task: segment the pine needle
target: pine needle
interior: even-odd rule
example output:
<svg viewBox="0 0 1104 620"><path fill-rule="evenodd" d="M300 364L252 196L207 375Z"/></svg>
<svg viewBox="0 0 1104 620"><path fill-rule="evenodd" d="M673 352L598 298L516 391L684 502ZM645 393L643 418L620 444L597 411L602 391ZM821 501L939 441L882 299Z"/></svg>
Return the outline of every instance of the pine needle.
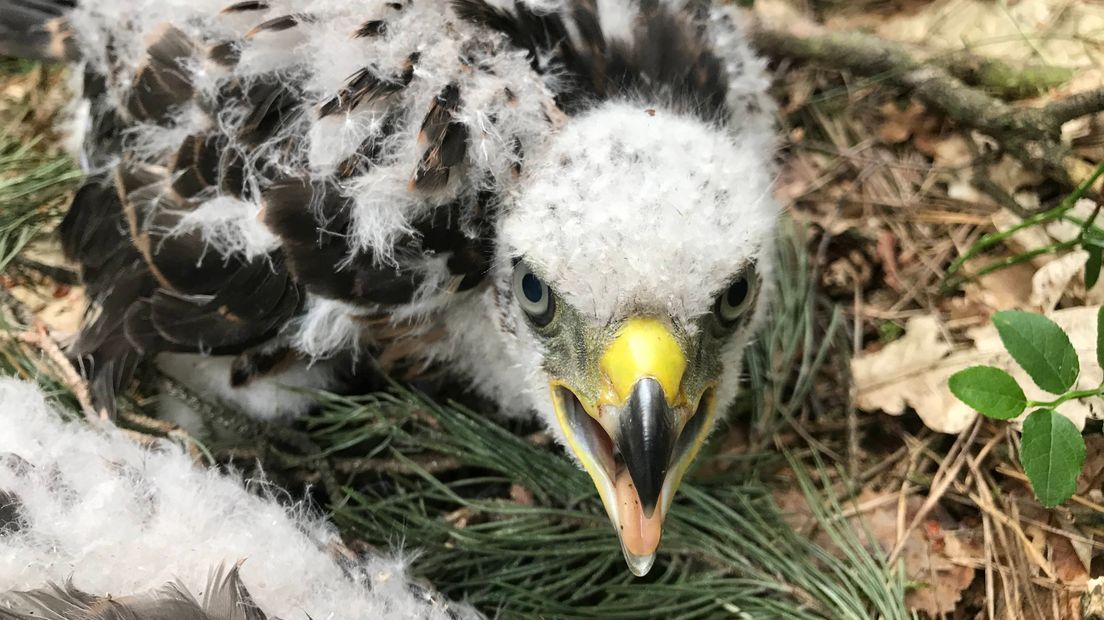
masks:
<svg viewBox="0 0 1104 620"><path fill-rule="evenodd" d="M24 143L8 135L0 134L0 273L4 272L19 253L33 240L42 234L46 227L59 221L65 197L81 174L68 156L44 152L36 141Z"/></svg>
<svg viewBox="0 0 1104 620"><path fill-rule="evenodd" d="M637 580L627 572L611 526L585 475L569 463L564 455L535 445L456 403L439 404L411 391L396 388L393 394L333 401L312 436L322 444L330 440L348 441L344 431L332 432L332 426L371 428L361 439L388 443L384 453L408 466L415 476L377 479L374 483L344 489L345 500L335 509L335 517L348 533L375 545L408 547L418 552L413 569L447 593L489 611L496 610L510 616L637 618L647 615L701 617L738 611L756 618L902 619L909 617L904 608L904 583L858 540L857 535L835 518L843 510L834 499L815 488L796 460L790 460L815 517L841 554L839 558L787 526L764 486L747 468L731 468L725 475L685 484L669 517L659 561L647 579ZM452 455L465 465L460 471L432 476L408 455L424 452ZM509 499L517 485L532 493L531 504Z"/></svg>

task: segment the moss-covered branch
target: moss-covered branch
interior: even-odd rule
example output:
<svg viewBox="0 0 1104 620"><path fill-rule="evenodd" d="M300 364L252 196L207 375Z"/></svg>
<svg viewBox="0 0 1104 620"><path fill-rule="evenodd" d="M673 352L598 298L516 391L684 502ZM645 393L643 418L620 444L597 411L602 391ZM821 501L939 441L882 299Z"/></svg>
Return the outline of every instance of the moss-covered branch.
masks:
<svg viewBox="0 0 1104 620"><path fill-rule="evenodd" d="M969 75L969 71L949 71L945 62L923 61L908 47L865 34L850 32L830 32L809 24L787 28L761 23L753 30L756 43L763 52L774 58L786 58L849 71L863 76L874 77L907 91L930 108L941 112L960 126L976 130L991 136L1010 154L1032 169L1068 186L1075 186L1091 175L1092 167L1072 155L1069 148L1061 139L1062 123L1104 110L1104 90L1082 93L1040 108L1015 107L979 87L970 86L960 78Z"/></svg>
<svg viewBox="0 0 1104 620"><path fill-rule="evenodd" d="M1074 76L1074 71L1068 68L1047 65L1031 64L1015 66L1001 60L977 55L963 51L932 56L924 61L936 64L967 84L976 87L993 96L1006 101L1012 101L1034 97L1067 83Z"/></svg>

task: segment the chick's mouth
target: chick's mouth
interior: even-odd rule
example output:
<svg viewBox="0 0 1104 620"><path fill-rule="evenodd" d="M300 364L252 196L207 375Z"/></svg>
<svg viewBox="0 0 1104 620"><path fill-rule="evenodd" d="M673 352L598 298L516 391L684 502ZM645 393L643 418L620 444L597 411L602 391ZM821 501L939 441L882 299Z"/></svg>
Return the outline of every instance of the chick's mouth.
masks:
<svg viewBox="0 0 1104 620"><path fill-rule="evenodd" d="M679 412L681 428L669 463L659 506L649 515L645 513L642 503L619 448L617 439L610 434L599 420L589 414L577 396L569 388L558 386L553 389L562 414L564 426L576 455L590 474L601 496L610 518L618 532L626 558L631 564L646 557L649 564L659 543L664 515L689 459L702 437L703 427L708 417L706 412L712 400L713 390L708 388L700 397L692 411L688 406ZM611 415L610 405L605 405L599 415Z"/></svg>

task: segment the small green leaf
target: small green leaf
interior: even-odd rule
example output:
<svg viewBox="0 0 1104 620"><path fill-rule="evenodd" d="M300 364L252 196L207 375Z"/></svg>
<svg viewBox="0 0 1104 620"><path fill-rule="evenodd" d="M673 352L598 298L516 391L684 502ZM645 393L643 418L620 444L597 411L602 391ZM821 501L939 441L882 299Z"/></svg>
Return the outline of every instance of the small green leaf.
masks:
<svg viewBox="0 0 1104 620"><path fill-rule="evenodd" d="M1088 257L1085 264L1085 272L1084 277L1086 288L1090 289L1094 287L1098 281L1101 273L1102 261L1104 261L1104 249L1096 245L1085 245L1084 248L1088 253Z"/></svg>
<svg viewBox="0 0 1104 620"><path fill-rule="evenodd" d="M1031 413L1024 422L1021 449L1021 463L1031 483L1038 501L1045 507L1054 507L1069 499L1075 492L1077 479L1085 460L1085 444L1082 436L1073 423L1063 416L1050 409L1041 409Z"/></svg>
<svg viewBox="0 0 1104 620"><path fill-rule="evenodd" d="M1004 311L994 314L992 319L1005 347L1018 364L1022 367L1039 387L1053 394L1063 394L1075 383L1080 370L1078 356L1067 335L1057 324L1042 315L1019 311Z"/></svg>
<svg viewBox="0 0 1104 620"><path fill-rule="evenodd" d="M1098 312L1097 339L1097 361L1101 368L1104 368L1104 306L1103 304Z"/></svg>
<svg viewBox="0 0 1104 620"><path fill-rule="evenodd" d="M975 366L955 373L949 380L949 388L957 398L987 417L1002 420L1008 420L1019 416L1024 410L1027 403L1025 395L1015 379L1003 370L987 366Z"/></svg>

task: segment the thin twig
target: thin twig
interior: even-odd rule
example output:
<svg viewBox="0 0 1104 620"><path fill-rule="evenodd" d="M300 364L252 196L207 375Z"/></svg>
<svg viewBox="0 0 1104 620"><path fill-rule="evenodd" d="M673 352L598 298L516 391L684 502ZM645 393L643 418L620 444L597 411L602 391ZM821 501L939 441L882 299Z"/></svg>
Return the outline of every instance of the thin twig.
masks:
<svg viewBox="0 0 1104 620"><path fill-rule="evenodd" d="M378 473L409 475L425 472L435 475L459 469L464 466L457 458L434 456L413 459L414 465L391 459L359 458L340 458L332 459L333 468L340 473L353 474L373 472Z"/></svg>
<svg viewBox="0 0 1104 620"><path fill-rule="evenodd" d="M18 340L36 347L53 363L60 374L60 378L69 390L73 393L81 407L82 411L90 421L103 421L108 419L107 409L97 411L93 403L89 386L83 377L75 369L56 341L50 336L44 323L36 319L35 323L31 330L18 334Z"/></svg>
<svg viewBox="0 0 1104 620"><path fill-rule="evenodd" d="M887 562L892 565L900 555L910 534L927 516L935 506L957 476L962 467L966 463L969 449L972 445L981 427L981 417L979 416L968 433L961 434L956 443L941 464L933 480L931 489L925 501L904 531L899 537L897 543L888 558Z"/></svg>
<svg viewBox="0 0 1104 620"><path fill-rule="evenodd" d="M120 410L117 415L119 419L142 429L143 433L159 433L163 436L180 442L188 453L195 463L203 463L205 459L210 465L214 463L214 457L202 444L189 433L173 422L155 419L137 412L128 410Z"/></svg>
<svg viewBox="0 0 1104 620"><path fill-rule="evenodd" d="M1079 494L1074 494L1070 499L1071 501L1100 514L1104 514L1104 505L1093 501ZM1017 480L1026 484L1030 484L1029 478L1024 474L1006 465L1001 464L996 469L997 472Z"/></svg>

